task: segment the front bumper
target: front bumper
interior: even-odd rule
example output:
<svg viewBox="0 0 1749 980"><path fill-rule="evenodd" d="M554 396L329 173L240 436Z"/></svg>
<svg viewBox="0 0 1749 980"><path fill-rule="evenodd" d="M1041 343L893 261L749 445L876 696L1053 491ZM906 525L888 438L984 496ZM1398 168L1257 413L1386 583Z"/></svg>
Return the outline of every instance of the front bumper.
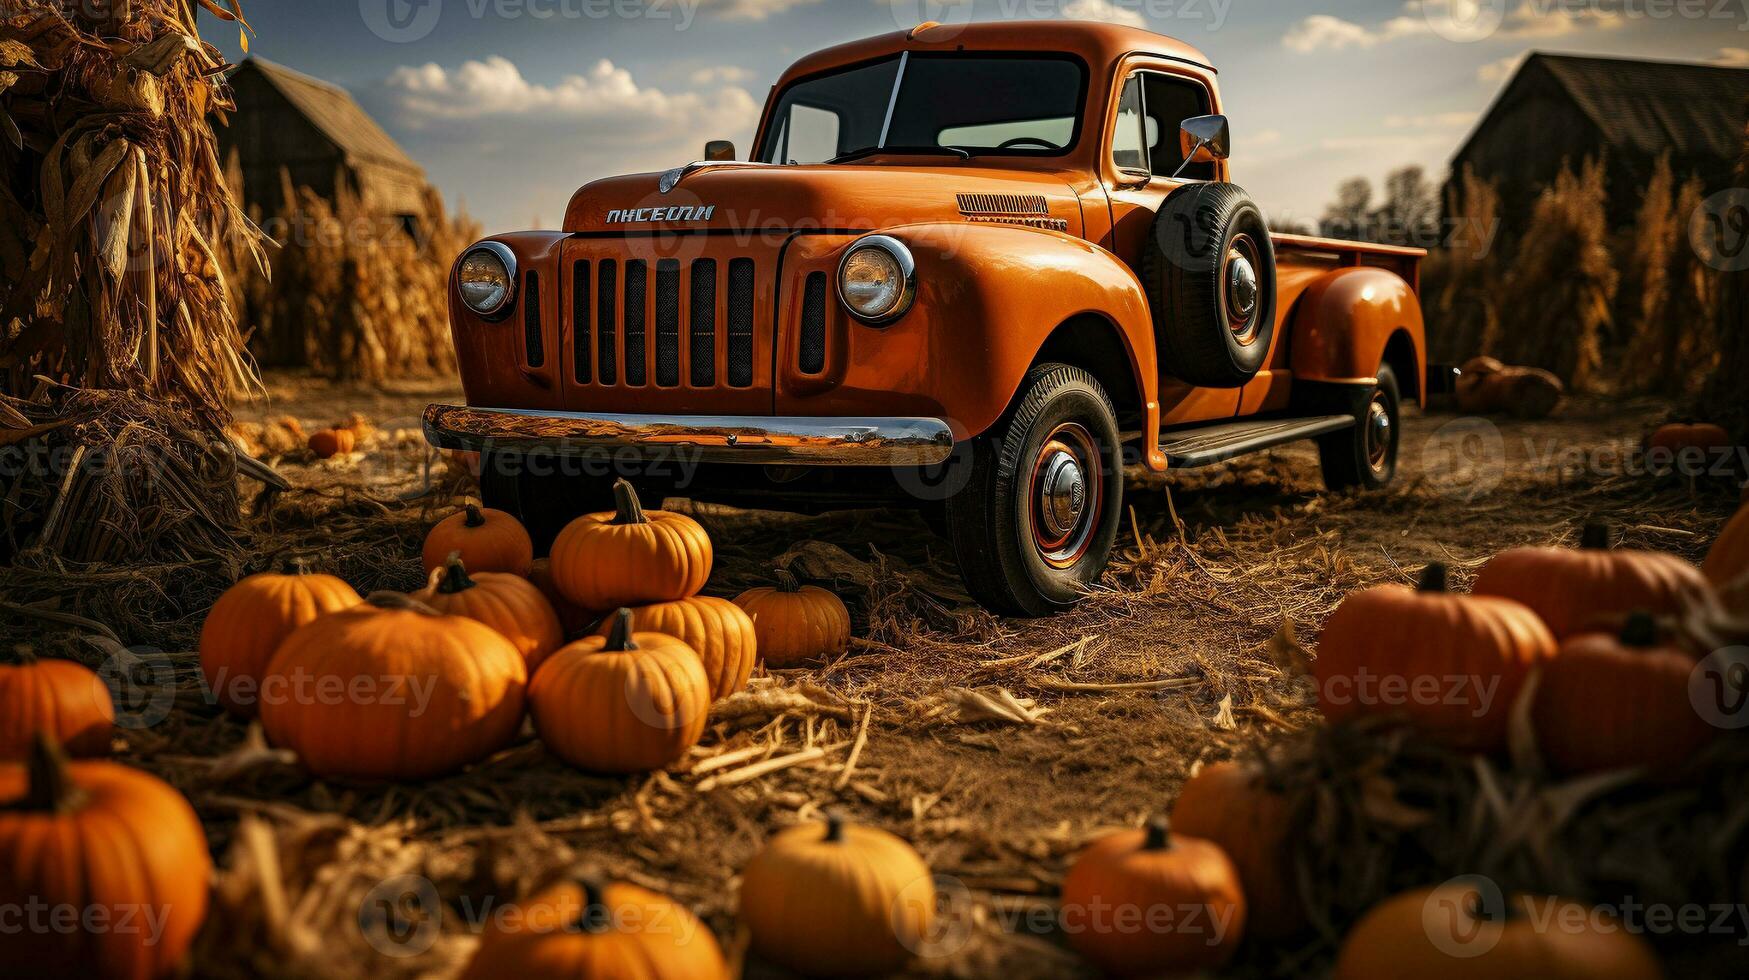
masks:
<svg viewBox="0 0 1749 980"><path fill-rule="evenodd" d="M934 465L945 461L953 451L953 435L946 421L929 418L805 418L801 417L624 415L484 408L431 404L424 413L423 426L428 442L440 448L473 451L537 451L576 456L628 449L651 456L682 453L691 461L757 464L856 465Z"/></svg>

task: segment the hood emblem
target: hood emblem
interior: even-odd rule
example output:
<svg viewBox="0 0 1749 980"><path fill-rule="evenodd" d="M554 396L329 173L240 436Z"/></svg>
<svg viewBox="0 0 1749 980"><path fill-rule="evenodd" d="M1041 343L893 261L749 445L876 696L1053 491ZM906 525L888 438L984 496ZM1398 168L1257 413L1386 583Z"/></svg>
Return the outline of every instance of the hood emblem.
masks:
<svg viewBox="0 0 1749 980"><path fill-rule="evenodd" d="M644 223L666 221L709 221L714 214L716 205L653 207L618 209L609 210L603 222L607 224L630 223Z"/></svg>

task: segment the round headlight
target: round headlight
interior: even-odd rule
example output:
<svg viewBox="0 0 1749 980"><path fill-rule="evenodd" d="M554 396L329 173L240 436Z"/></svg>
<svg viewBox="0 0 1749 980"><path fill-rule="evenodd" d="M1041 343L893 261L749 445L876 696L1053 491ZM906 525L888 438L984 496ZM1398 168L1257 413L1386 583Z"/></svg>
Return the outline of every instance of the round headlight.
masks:
<svg viewBox="0 0 1749 980"><path fill-rule="evenodd" d="M505 310L511 303L515 290L515 258L507 247L497 242L484 242L472 247L463 257L457 269L458 290L465 305L474 312L483 316L493 316Z"/></svg>
<svg viewBox="0 0 1749 980"><path fill-rule="evenodd" d="M850 247L840 264L838 282L841 301L852 314L871 325L884 325L904 314L911 304L915 289L915 266L911 253L903 243L889 236L871 235L859 240Z"/></svg>

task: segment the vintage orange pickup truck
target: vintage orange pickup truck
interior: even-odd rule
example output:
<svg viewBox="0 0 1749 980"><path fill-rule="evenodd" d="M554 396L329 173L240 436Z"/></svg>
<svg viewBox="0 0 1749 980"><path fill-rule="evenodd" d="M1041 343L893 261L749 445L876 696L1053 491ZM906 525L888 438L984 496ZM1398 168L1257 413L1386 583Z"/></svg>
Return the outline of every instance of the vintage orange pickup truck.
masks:
<svg viewBox="0 0 1749 980"><path fill-rule="evenodd" d="M1327 486L1378 488L1394 476L1401 405L1429 393L1417 275L1422 250L1271 234L1261 208L1230 178L1228 126L1214 68L1200 51L1159 34L1098 23L931 24L805 56L772 89L748 162L714 140L701 160L667 172L593 180L570 199L561 230L496 235L469 248L456 265L448 299L467 404L428 407L424 429L437 447L481 451L485 503L517 513L543 543L574 515L603 507L607 484L624 475L651 496L669 494L807 511L910 502L951 542L970 593L993 610L1029 616L1069 607L1102 572L1122 524L1124 467L1196 467L1293 440L1316 439Z"/></svg>

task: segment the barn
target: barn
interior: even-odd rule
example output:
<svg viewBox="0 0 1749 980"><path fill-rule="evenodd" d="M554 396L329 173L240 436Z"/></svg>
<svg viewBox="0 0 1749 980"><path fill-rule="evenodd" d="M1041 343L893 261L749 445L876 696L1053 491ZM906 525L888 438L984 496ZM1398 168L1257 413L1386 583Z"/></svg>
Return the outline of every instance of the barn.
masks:
<svg viewBox="0 0 1749 980"><path fill-rule="evenodd" d="M332 200L341 181L373 212L398 216L410 229L427 218L427 175L342 88L256 56L243 62L230 78L238 108L226 126L215 127L225 160L235 150L241 166L245 201L271 215L282 202L281 170L286 172L295 186L305 187Z"/></svg>
<svg viewBox="0 0 1749 980"><path fill-rule="evenodd" d="M1551 183L1564 165L1594 158L1605 159L1612 219L1617 225L1631 221L1659 157L1668 151L1678 179L1699 175L1709 192L1730 184L1749 108L1749 68L1540 53L1531 53L1453 157L1446 197L1449 207L1462 208L1455 194L1466 168L1499 187L1502 215L1528 214L1540 190Z"/></svg>

